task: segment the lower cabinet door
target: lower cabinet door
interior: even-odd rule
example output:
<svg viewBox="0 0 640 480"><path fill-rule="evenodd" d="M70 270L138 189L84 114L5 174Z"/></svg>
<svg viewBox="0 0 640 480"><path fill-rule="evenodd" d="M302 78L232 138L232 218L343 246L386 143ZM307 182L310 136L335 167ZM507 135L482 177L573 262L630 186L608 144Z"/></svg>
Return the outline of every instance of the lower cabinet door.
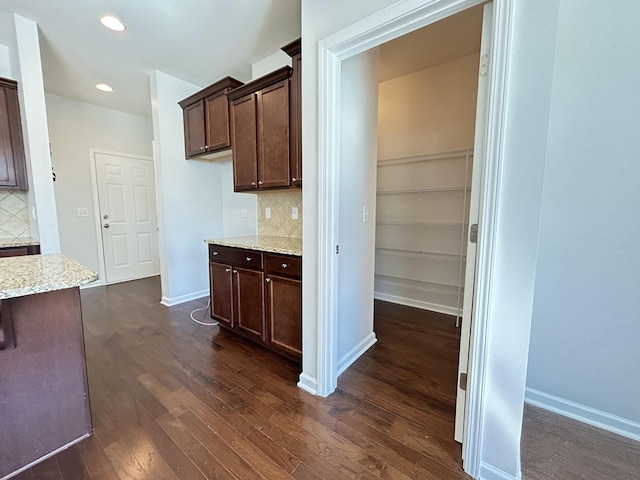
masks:
<svg viewBox="0 0 640 480"><path fill-rule="evenodd" d="M233 316L232 266L213 262L209 262L210 284L211 317L219 322L224 324L230 328L234 327Z"/></svg>
<svg viewBox="0 0 640 480"><path fill-rule="evenodd" d="M241 268L233 268L234 279L235 307L235 327L244 334L255 338L262 341L265 341L264 332L264 273L261 271L250 270Z"/></svg>
<svg viewBox="0 0 640 480"><path fill-rule="evenodd" d="M273 346L297 358L301 358L302 334L301 320L302 316L302 297L301 280L292 279L269 274L266 282L267 300L267 341Z"/></svg>

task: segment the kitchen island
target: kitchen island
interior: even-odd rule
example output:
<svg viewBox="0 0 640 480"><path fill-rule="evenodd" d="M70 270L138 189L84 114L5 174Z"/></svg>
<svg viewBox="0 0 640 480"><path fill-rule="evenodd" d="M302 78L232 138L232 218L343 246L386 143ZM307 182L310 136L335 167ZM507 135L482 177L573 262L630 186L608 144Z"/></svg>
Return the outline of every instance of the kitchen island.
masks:
<svg viewBox="0 0 640 480"><path fill-rule="evenodd" d="M98 275L77 262L59 254L0 258L0 479L8 478L91 434L92 428L89 404L79 286L96 280Z"/></svg>

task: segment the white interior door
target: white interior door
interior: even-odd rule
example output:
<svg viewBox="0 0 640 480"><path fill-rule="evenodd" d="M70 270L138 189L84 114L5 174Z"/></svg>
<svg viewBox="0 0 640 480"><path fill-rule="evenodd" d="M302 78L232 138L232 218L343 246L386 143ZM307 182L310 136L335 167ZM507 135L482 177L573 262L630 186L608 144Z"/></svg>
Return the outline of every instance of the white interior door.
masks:
<svg viewBox="0 0 640 480"><path fill-rule="evenodd" d="M472 177L469 217L470 232L471 226L478 223L481 192L483 181L482 177L485 160L485 144L488 108L487 104L489 96L489 78L491 54L491 41L493 17L493 3L484 5L477 100L474 146L474 159ZM466 378L469 365L470 341L473 321L472 314L475 286L476 258L477 244L468 237L467 250L467 258L465 276L463 310L461 332L455 422L455 441L464 442L465 434L465 423L467 399L466 392Z"/></svg>
<svg viewBox="0 0 640 480"><path fill-rule="evenodd" d="M111 283L151 276L159 274L156 206L153 161L122 155L95 152L94 156L98 199L104 257L106 282Z"/></svg>

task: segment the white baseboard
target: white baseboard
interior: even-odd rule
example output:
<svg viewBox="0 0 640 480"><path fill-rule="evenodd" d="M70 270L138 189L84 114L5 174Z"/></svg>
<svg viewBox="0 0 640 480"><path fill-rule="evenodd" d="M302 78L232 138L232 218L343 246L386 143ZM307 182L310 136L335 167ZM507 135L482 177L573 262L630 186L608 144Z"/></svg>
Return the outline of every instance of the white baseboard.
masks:
<svg viewBox="0 0 640 480"><path fill-rule="evenodd" d="M168 307L176 305L187 302L193 300L205 297L209 295L209 290L207 289L175 297L167 297L163 296L160 303Z"/></svg>
<svg viewBox="0 0 640 480"><path fill-rule="evenodd" d="M298 387L314 395L317 395L317 380L314 378L304 373L302 373L299 378Z"/></svg>
<svg viewBox="0 0 640 480"><path fill-rule="evenodd" d="M640 423L586 406L530 388L526 388L525 393L525 402L530 404L553 412L579 421L626 437L640 442Z"/></svg>
<svg viewBox="0 0 640 480"><path fill-rule="evenodd" d="M521 476L520 472L515 476L508 474L503 471L492 466L486 463L482 462L480 466L479 480L521 480Z"/></svg>
<svg viewBox="0 0 640 480"><path fill-rule="evenodd" d="M347 353L343 358L338 361L337 372L337 377L342 373L355 361L373 345L375 344L377 340L374 332L372 332Z"/></svg>
<svg viewBox="0 0 640 480"><path fill-rule="evenodd" d="M454 316L458 316L458 309L454 307L432 303L405 297L398 296L376 291L374 294L374 298L380 300L403 305L450 315ZM459 313L461 316L462 312Z"/></svg>

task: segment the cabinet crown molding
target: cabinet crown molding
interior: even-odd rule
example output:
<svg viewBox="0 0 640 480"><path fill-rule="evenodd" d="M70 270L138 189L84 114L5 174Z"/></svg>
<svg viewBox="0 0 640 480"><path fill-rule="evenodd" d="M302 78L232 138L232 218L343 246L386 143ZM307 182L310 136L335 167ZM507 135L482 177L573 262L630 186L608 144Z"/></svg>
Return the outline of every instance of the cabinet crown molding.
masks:
<svg viewBox="0 0 640 480"><path fill-rule="evenodd" d="M225 89L234 89L243 85L243 82L229 76L227 76L207 87L178 102L179 105L183 108L218 92L226 93Z"/></svg>
<svg viewBox="0 0 640 480"><path fill-rule="evenodd" d="M299 38L295 40L282 47L281 46L281 50L288 54L291 58L292 57L301 53L301 38Z"/></svg>
<svg viewBox="0 0 640 480"><path fill-rule="evenodd" d="M252 93L279 81L284 80L289 78L293 69L289 66L285 66L272 72L236 88L227 94L228 98L233 101L238 99L248 94Z"/></svg>

